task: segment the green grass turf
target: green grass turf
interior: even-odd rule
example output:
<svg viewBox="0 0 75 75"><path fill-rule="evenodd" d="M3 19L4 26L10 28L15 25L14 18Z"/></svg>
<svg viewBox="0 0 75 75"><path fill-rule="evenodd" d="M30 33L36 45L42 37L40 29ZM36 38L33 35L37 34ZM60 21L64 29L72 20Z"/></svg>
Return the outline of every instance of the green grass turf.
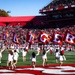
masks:
<svg viewBox="0 0 75 75"><path fill-rule="evenodd" d="M30 59L31 55L31 53L35 50L31 51L33 50L29 50L29 53L27 53L26 60L24 63L22 60L22 53L20 51L19 56L19 57L18 61L17 66L21 66L30 65L32 64ZM65 63L63 64L74 64L75 62L75 52L73 52L67 51L69 52L65 52L65 55L67 60L63 62ZM6 66L8 57L8 52L6 51L8 50L4 51L2 57L3 55L2 59L2 63L0 63L0 66ZM50 55L50 53L47 54L48 58L48 64L60 64L58 63L55 62L55 58L54 54ZM40 53L40 55L36 57L37 63L36 61L36 65L42 65L42 55Z"/></svg>

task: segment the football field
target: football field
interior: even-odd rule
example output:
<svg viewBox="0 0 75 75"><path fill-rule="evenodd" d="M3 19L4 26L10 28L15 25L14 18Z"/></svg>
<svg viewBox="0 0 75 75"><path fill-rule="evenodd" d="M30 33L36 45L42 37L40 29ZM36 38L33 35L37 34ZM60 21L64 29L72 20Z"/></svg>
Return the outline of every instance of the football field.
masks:
<svg viewBox="0 0 75 75"><path fill-rule="evenodd" d="M26 60L24 63L22 60L22 54L20 50L19 57L16 69L14 70L8 70L7 66L6 68L7 63L8 53L7 51L3 52L2 63L0 65L0 75L15 75L13 74L20 75L63 75L61 74L66 75L75 75L75 52L70 51L66 52L65 51L66 61L65 60L63 64L60 68L59 64L60 66L59 62L57 63L56 64L54 53L52 55L49 53L47 54L48 58L48 65L43 67L42 64L42 54L38 55L36 58L37 62L36 60L36 67L34 68L32 68L32 63L30 59L31 55L31 53L35 50L29 50L28 54L27 52Z"/></svg>

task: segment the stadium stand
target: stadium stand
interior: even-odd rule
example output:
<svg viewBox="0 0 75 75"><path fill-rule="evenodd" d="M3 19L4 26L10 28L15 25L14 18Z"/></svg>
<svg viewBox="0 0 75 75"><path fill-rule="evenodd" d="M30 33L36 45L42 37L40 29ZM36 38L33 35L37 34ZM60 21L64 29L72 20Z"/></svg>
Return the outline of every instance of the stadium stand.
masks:
<svg viewBox="0 0 75 75"><path fill-rule="evenodd" d="M45 10L43 11L48 10L46 11L50 10L48 11L58 10L62 9L67 8L75 7L75 1L73 0L53 0L53 1L43 8L42 7L42 11Z"/></svg>
<svg viewBox="0 0 75 75"><path fill-rule="evenodd" d="M43 14L45 15L37 16L26 16L10 17L0 17L0 34L1 32L0 37L0 41L4 40L2 41L7 45L13 43L13 34L16 34L20 43L21 44L26 43L26 36L28 35L26 35L28 31L31 31L34 35L35 33L36 37L34 41L34 43L38 42L39 33L40 31L44 31L46 33L50 35L48 36L51 36L55 33L53 32L61 31L59 32L63 34L67 32L65 31L69 31L74 35L75 35L74 31L75 32L74 28L75 30L75 1L73 0L53 0L53 1L46 6L47 7L42 8L39 12L42 14ZM4 35L8 35L7 37ZM50 40L49 45L51 42Z"/></svg>

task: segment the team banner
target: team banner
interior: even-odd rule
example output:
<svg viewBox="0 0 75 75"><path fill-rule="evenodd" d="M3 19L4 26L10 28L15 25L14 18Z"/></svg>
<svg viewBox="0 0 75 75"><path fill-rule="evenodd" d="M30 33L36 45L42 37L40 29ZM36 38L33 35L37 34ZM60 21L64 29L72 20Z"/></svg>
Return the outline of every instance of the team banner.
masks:
<svg viewBox="0 0 75 75"><path fill-rule="evenodd" d="M66 33L65 42L66 42L70 44L75 44L75 35L71 34L73 33L68 32Z"/></svg>
<svg viewBox="0 0 75 75"><path fill-rule="evenodd" d="M31 44L35 43L34 42L34 39L35 35L31 32L27 32L26 41L30 43Z"/></svg>
<svg viewBox="0 0 75 75"><path fill-rule="evenodd" d="M62 45L63 41L63 35L62 34L57 32L58 33L54 33L53 36L53 43L56 44Z"/></svg>
<svg viewBox="0 0 75 75"><path fill-rule="evenodd" d="M50 42L50 36L47 34L43 32L41 32L39 37L40 39L39 38L40 42L43 42L41 43L46 44Z"/></svg>
<svg viewBox="0 0 75 75"><path fill-rule="evenodd" d="M59 32L54 32L53 35L50 35L48 32L48 34L45 32L44 31L39 33L38 35L35 34L30 31L28 31L26 37L26 42L31 43L29 44L34 44L35 43L35 39L39 41L38 42L38 43L41 42L43 44L49 44L51 41L53 44L57 44L62 45L64 41L65 42L71 44L75 44L75 35L73 33L69 32L65 32L65 34L63 34ZM13 33L13 42L15 43L19 43L19 39L17 39L21 37L18 37L16 33ZM8 39L6 38L9 37L9 33L7 32L8 33L3 33L3 40L4 40ZM37 38L38 39L36 39L36 38Z"/></svg>
<svg viewBox="0 0 75 75"><path fill-rule="evenodd" d="M3 35L3 40L5 40L9 37L9 33L8 32L4 32Z"/></svg>
<svg viewBox="0 0 75 75"><path fill-rule="evenodd" d="M17 34L13 33L13 42L15 43L19 43L19 42Z"/></svg>

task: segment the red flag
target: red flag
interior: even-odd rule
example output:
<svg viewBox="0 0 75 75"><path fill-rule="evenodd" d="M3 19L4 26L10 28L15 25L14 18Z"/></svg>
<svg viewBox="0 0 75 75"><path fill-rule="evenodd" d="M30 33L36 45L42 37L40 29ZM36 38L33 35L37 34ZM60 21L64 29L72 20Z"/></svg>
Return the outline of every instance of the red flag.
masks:
<svg viewBox="0 0 75 75"><path fill-rule="evenodd" d="M54 33L53 38L53 43L57 44L62 45L63 39L63 35L59 33Z"/></svg>
<svg viewBox="0 0 75 75"><path fill-rule="evenodd" d="M44 44L45 44L49 43L50 39L49 35L43 32L41 32L40 37L40 41Z"/></svg>
<svg viewBox="0 0 75 75"><path fill-rule="evenodd" d="M4 40L8 38L9 37L9 33L8 32L4 32L3 34L3 38Z"/></svg>
<svg viewBox="0 0 75 75"><path fill-rule="evenodd" d="M65 37L65 41L70 44L75 44L75 35L71 34L73 33L67 32Z"/></svg>
<svg viewBox="0 0 75 75"><path fill-rule="evenodd" d="M15 43L19 43L19 41L17 35L18 34L13 33L13 42Z"/></svg>
<svg viewBox="0 0 75 75"><path fill-rule="evenodd" d="M26 41L30 43L31 44L35 43L34 42L34 38L35 36L36 35L32 34L32 32L28 32L27 34Z"/></svg>

